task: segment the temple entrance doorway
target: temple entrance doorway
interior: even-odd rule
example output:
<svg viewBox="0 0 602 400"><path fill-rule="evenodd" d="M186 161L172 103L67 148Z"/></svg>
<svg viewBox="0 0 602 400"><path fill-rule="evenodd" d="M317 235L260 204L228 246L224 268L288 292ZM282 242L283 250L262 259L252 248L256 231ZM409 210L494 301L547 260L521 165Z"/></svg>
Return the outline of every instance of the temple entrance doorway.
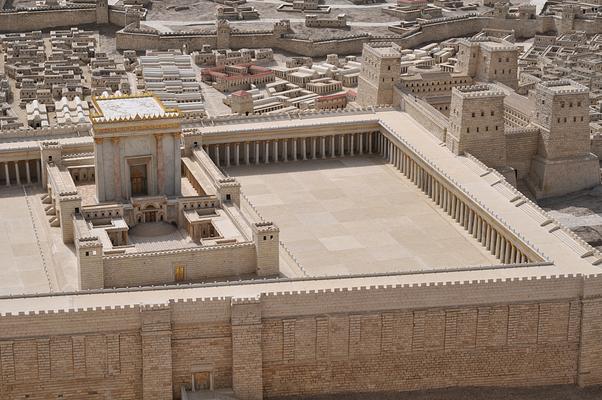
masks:
<svg viewBox="0 0 602 400"><path fill-rule="evenodd" d="M134 165L130 166L130 176L131 192L132 196L144 196L148 195L147 184L147 168L145 164L141 165Z"/></svg>
<svg viewBox="0 0 602 400"><path fill-rule="evenodd" d="M145 211L144 214L144 221L147 223L156 222L157 220L156 216L157 212L155 211Z"/></svg>

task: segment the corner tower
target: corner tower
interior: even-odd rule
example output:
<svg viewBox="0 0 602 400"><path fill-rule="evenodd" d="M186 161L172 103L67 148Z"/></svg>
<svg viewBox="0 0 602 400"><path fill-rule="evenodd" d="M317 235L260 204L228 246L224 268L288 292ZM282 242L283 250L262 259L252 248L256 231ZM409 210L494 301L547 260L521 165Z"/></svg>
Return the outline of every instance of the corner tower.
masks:
<svg viewBox="0 0 602 400"><path fill-rule="evenodd" d="M400 81L401 69L401 54L397 45L390 43L372 43L363 45L361 73L358 82L358 95L357 102L362 106L386 105L393 104L393 94L395 85Z"/></svg>
<svg viewBox="0 0 602 400"><path fill-rule="evenodd" d="M504 131L504 102L505 94L494 85L476 85L454 88L452 90L452 97L450 106L449 129L446 141L448 148L456 154L470 153L487 165L494 168L504 167L506 163L506 151Z"/></svg>
<svg viewBox="0 0 602 400"><path fill-rule="evenodd" d="M561 80L539 83L535 90L535 112L534 119L535 123L541 130L537 154L532 163L528 184L538 198L556 196L592 187L600 183L599 159L591 152L589 121L589 88L571 80Z"/></svg>

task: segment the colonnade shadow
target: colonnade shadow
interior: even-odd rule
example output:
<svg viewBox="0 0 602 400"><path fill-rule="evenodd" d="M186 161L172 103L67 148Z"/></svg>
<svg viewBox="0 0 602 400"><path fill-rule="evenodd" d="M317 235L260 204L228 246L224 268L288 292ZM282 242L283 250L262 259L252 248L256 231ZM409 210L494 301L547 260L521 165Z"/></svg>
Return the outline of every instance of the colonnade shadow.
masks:
<svg viewBox="0 0 602 400"><path fill-rule="evenodd" d="M363 166L378 165L383 165L387 164L387 160L383 159L381 155L377 154L365 154L333 158L300 160L274 163L266 164L261 163L257 165L252 164L248 166L244 165L226 167L222 166L221 169L227 173L234 170L236 171L235 176L248 176L269 175L326 170L352 168ZM273 166L278 165L277 171Z"/></svg>

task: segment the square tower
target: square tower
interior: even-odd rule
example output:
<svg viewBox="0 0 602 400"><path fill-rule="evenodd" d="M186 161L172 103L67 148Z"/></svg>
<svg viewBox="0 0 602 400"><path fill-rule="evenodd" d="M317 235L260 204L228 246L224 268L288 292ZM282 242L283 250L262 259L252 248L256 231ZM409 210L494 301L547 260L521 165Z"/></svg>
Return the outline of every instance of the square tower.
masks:
<svg viewBox="0 0 602 400"><path fill-rule="evenodd" d="M401 71L401 54L397 45L390 43L372 43L363 45L362 62L361 71L358 80L358 97L357 102L362 106L386 105L393 104L393 90L396 84L400 81Z"/></svg>
<svg viewBox="0 0 602 400"><path fill-rule="evenodd" d="M592 187L600 183L599 161L597 157L591 153L591 148L589 121L589 88L571 80L559 80L539 83L535 89L535 109L534 122L540 129L540 136L537 154L532 164L529 180L530 188L538 198L555 196Z"/></svg>
<svg viewBox="0 0 602 400"><path fill-rule="evenodd" d="M475 85L455 88L452 89L452 97L450 107L449 128L446 143L450 150L456 154L470 153L487 165L494 168L504 167L506 163L506 149L504 131L504 92L494 85Z"/></svg>
<svg viewBox="0 0 602 400"><path fill-rule="evenodd" d="M96 195L98 202L121 202L128 201L133 197L156 196L176 197L181 195L181 158L180 149L181 127L181 116L178 111L165 108L160 100L149 94L121 96L93 97L94 112L91 116L93 127L92 134L94 139Z"/></svg>
<svg viewBox="0 0 602 400"><path fill-rule="evenodd" d="M487 36L469 39L464 39L459 41L458 64L456 68L456 72L465 74L478 80L486 82L499 82L516 90L518 86L518 60L519 50L516 45L505 40Z"/></svg>

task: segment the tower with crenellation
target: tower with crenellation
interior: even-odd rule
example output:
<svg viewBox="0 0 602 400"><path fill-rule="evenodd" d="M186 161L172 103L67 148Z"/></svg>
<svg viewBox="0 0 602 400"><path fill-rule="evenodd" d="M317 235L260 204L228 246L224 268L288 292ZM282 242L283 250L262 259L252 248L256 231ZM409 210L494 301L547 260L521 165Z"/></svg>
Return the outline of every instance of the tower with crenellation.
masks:
<svg viewBox="0 0 602 400"><path fill-rule="evenodd" d="M452 88L452 97L450 107L449 129L446 139L446 144L453 153L460 155L466 153L471 154L489 166L495 168L501 168L506 166L506 146L504 132L504 102L505 94L494 85L476 85Z"/></svg>
<svg viewBox="0 0 602 400"><path fill-rule="evenodd" d="M535 89L535 107L534 124L540 128L540 136L537 154L532 163L528 184L538 198L560 195L592 187L600 183L599 161L597 157L591 153L591 147L589 123L589 88L571 80L560 80L539 83Z"/></svg>
<svg viewBox="0 0 602 400"><path fill-rule="evenodd" d="M391 43L373 43L369 44L364 44L362 55L362 65L360 74L358 80L358 95L357 102L363 106L386 105L393 104L393 94L395 85L400 81L401 69L401 55L399 46Z"/></svg>

